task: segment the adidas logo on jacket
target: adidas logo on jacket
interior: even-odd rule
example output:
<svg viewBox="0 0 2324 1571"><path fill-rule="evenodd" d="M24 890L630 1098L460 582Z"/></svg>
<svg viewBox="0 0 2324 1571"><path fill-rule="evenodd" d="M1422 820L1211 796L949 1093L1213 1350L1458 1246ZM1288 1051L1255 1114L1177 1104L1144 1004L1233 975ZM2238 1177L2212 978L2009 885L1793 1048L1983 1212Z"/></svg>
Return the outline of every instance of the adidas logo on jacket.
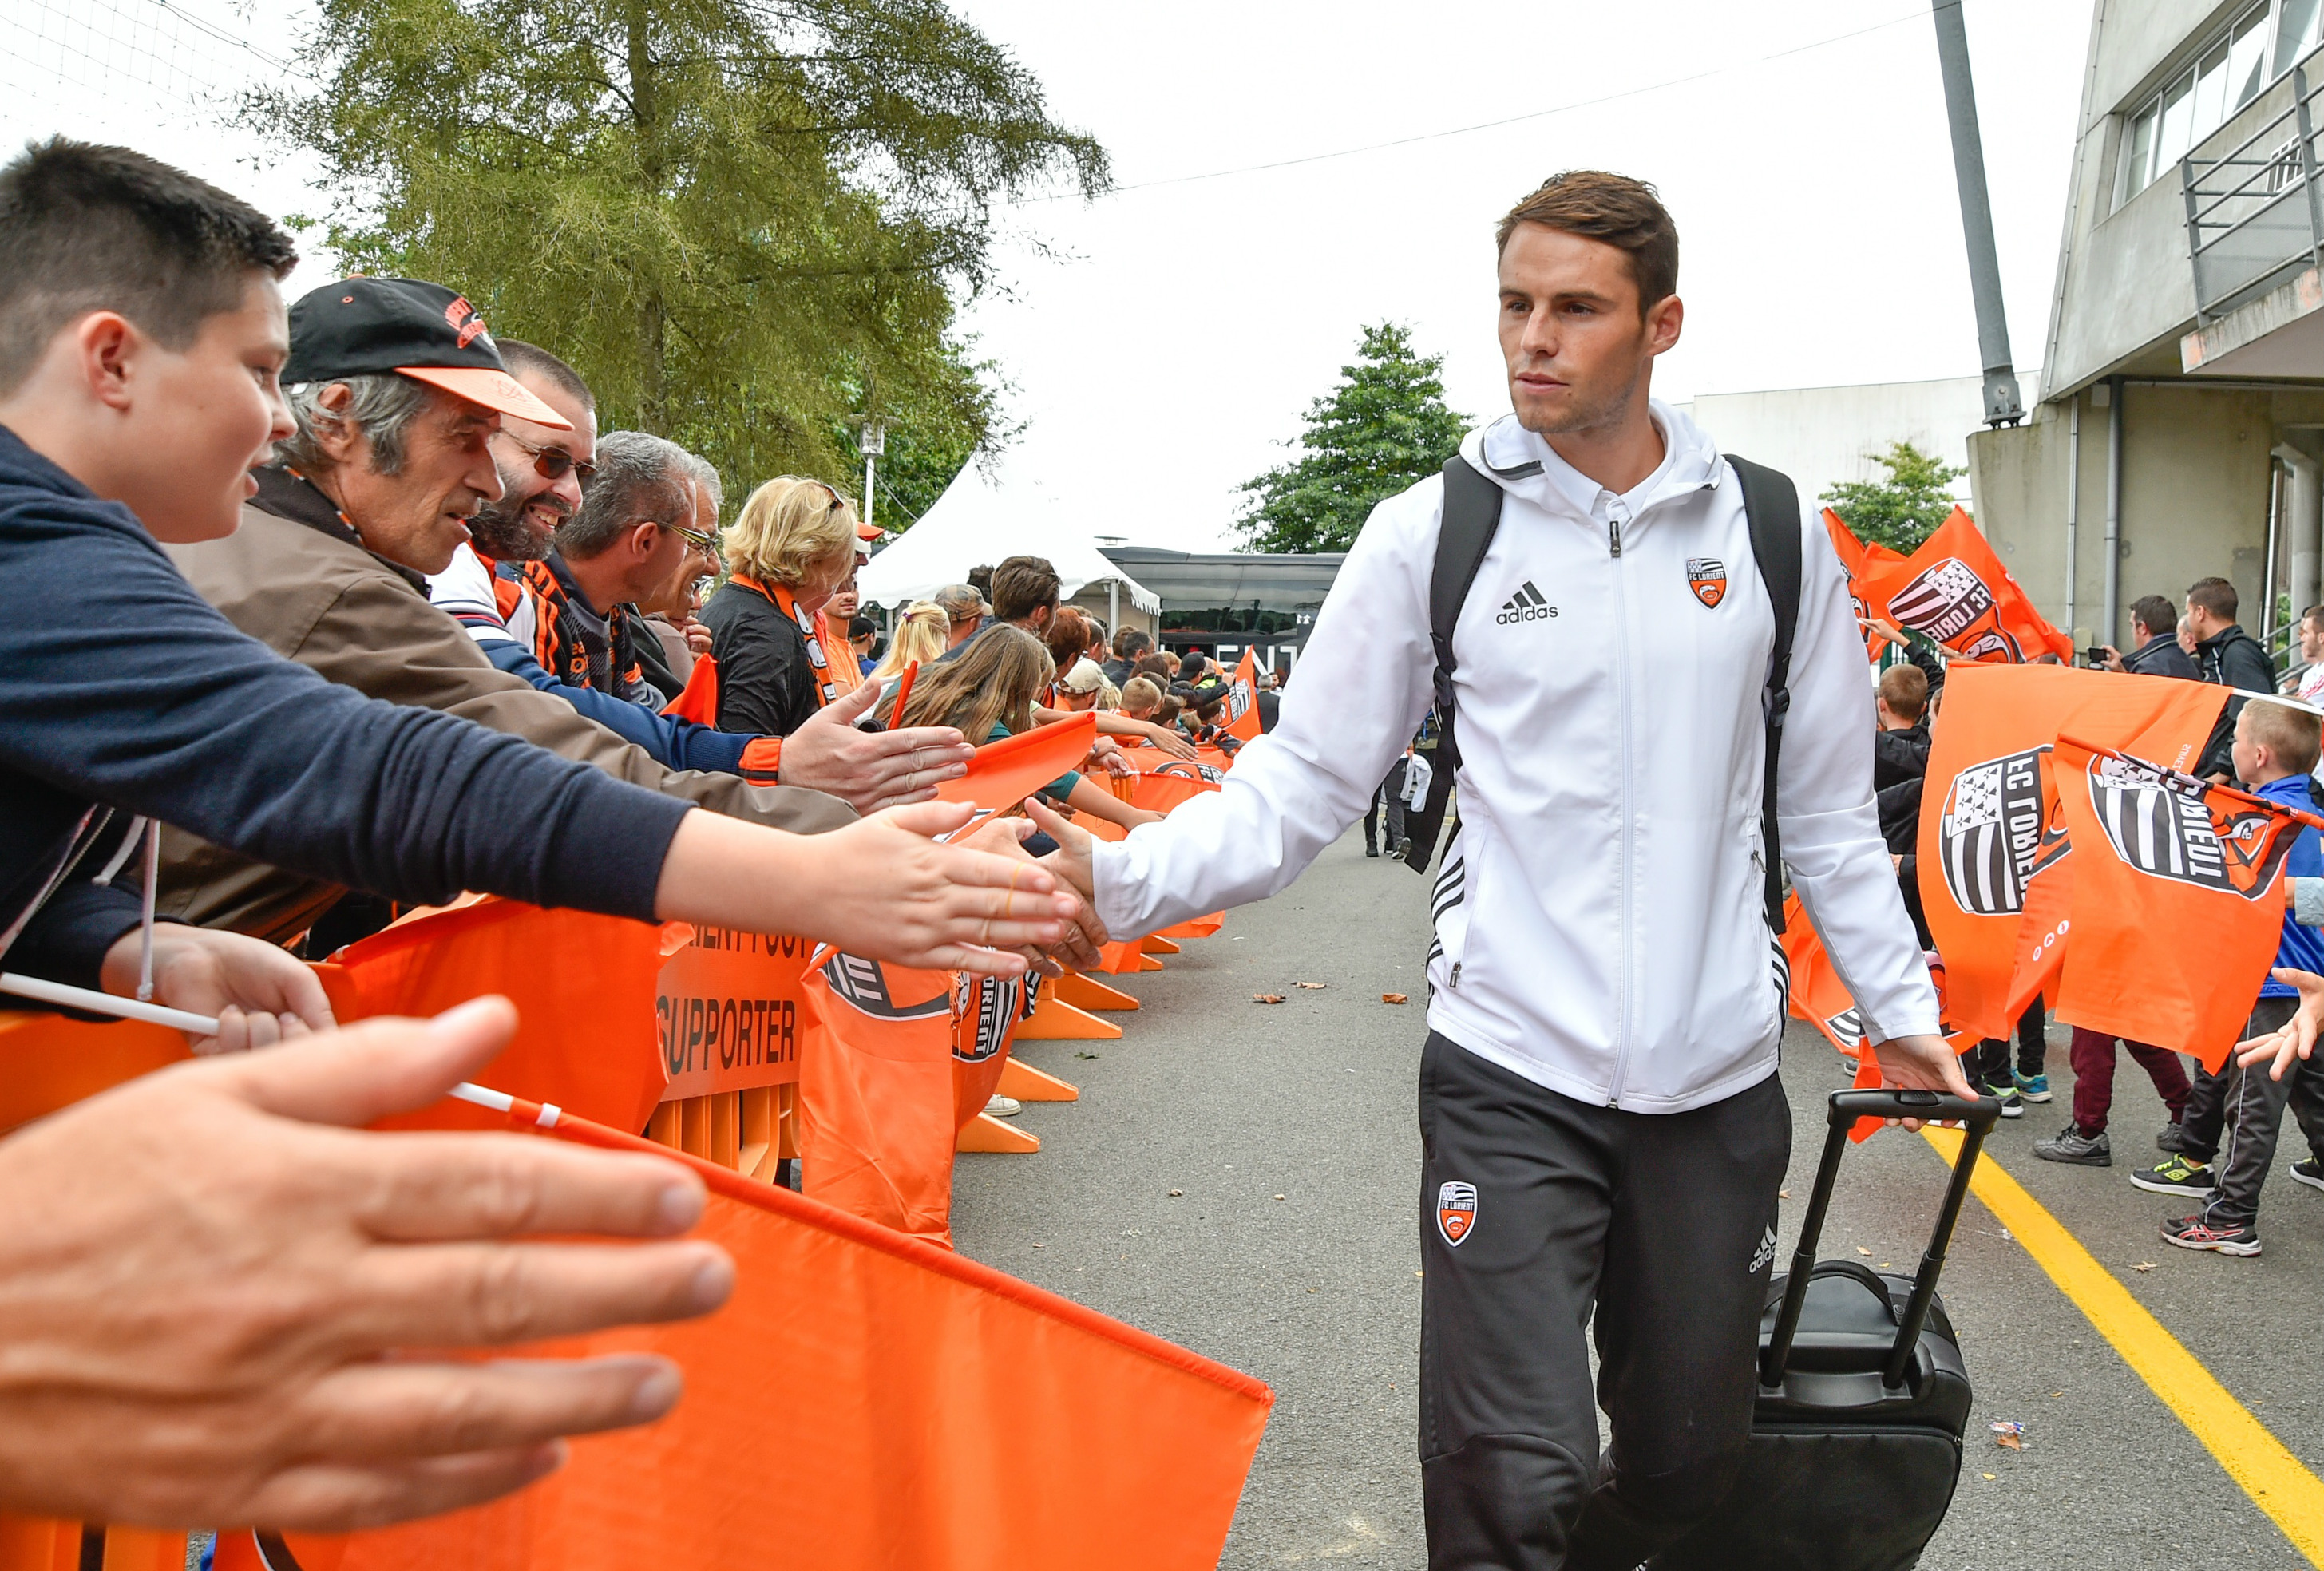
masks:
<svg viewBox="0 0 2324 1571"><path fill-rule="evenodd" d="M1726 1098L1771 1074L1784 1020L1780 958L1764 918L1763 697L1774 624L1733 472L1690 420L1655 402L1668 451L1655 473L1621 497L1581 475L1510 416L1468 437L1462 455L1505 490L1501 523L1454 629L1462 827L1443 855L1430 970L1432 1026L1468 1050L1564 1096L1639 1112L1677 1112ZM1137 933L1278 892L1355 819L1432 704L1428 597L1443 482L1434 476L1376 507L1321 611L1274 732L1245 747L1222 788L1094 853L1098 913L1115 934ZM1803 581L1777 804L1784 860L1874 1038L1937 1031L1936 1002L1891 869L1871 796L1873 697L1843 570L1812 511L1803 509ZM1700 592L1712 565L1722 590Z"/></svg>

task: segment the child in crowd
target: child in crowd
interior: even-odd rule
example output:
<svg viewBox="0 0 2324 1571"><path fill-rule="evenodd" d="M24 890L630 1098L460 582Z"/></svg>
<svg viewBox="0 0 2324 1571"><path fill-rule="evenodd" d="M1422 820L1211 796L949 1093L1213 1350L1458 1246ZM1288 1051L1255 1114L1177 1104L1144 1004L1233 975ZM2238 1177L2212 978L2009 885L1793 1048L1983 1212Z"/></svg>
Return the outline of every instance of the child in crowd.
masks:
<svg viewBox="0 0 2324 1571"><path fill-rule="evenodd" d="M2262 1252L2255 1226L2257 1202L2275 1153L2287 1100L2297 1097L2296 1113L2311 1147L2305 1181L2324 1188L2324 1167L2314 1153L2324 1153L2324 1061L2302 1059L2279 1080L2271 1077L2264 1064L2227 1068L2224 1148L2215 1153L2189 1121L2180 1154L2150 1173L2133 1177L2140 1188L2206 1199L2201 1212L2164 1221L2163 1239L2181 1247L2247 1257ZM2258 795L2310 811L2309 781L2324 745L2316 714L2287 703L2255 697L2246 704L2236 723L2232 755L2236 776ZM2248 1038L2270 1037L2291 1021L2299 1002L2296 989L2271 975L2263 985L2244 1034ZM2287 909L2274 966L2324 972L2324 933L2300 924ZM2324 844L2314 829L2302 828L2283 866L2286 878L2324 877Z"/></svg>
<svg viewBox="0 0 2324 1571"><path fill-rule="evenodd" d="M1120 712L1125 717L1156 723L1165 697L1161 687L1149 676L1139 675L1131 678L1122 688Z"/></svg>

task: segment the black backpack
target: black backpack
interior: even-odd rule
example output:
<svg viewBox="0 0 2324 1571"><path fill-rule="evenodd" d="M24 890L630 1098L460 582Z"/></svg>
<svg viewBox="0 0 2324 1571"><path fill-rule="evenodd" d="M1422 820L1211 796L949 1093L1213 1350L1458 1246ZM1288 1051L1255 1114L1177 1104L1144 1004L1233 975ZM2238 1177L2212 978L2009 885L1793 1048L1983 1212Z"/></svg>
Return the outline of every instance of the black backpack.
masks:
<svg viewBox="0 0 2324 1571"><path fill-rule="evenodd" d="M1406 864L1425 876L1439 836L1460 756L1455 734L1452 634L1458 615L1498 528L1503 498L1502 488L1456 455L1443 465L1444 493L1430 592L1431 634L1435 657L1433 689L1438 739L1425 804L1406 820L1411 848ZM1798 614L1803 573L1801 515L1795 488L1787 475L1729 455L1727 458L1741 483L1755 562L1770 594L1775 624L1763 703L1766 739L1761 818L1766 861L1766 914L1772 930L1783 930L1781 860L1775 817L1776 775L1782 732L1789 704L1788 671ZM1540 472L1537 460L1500 473L1512 480Z"/></svg>

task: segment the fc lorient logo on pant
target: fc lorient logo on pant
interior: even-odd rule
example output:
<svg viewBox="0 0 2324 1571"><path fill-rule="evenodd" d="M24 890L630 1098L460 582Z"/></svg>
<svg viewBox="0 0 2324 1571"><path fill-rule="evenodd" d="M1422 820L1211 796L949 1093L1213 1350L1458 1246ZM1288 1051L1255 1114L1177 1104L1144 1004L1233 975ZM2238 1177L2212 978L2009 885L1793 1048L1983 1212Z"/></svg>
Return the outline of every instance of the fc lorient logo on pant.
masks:
<svg viewBox="0 0 2324 1571"><path fill-rule="evenodd" d="M1436 1209L1437 1226L1447 1245L1456 1248L1472 1229L1478 1207L1477 1191L1470 1183L1449 1180L1440 1186Z"/></svg>

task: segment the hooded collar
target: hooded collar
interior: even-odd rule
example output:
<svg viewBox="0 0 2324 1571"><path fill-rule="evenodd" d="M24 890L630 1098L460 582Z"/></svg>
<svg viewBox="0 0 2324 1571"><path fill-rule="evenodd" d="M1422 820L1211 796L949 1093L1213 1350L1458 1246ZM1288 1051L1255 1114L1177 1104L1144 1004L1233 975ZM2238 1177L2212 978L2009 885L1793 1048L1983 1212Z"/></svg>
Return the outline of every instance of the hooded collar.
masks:
<svg viewBox="0 0 2324 1571"><path fill-rule="evenodd" d="M376 561L398 575L425 597L428 589L423 575L368 548L352 520L312 481L287 464L270 464L253 471L259 490L248 505L263 512L307 526L332 538L364 550Z"/></svg>
<svg viewBox="0 0 2324 1571"><path fill-rule="evenodd" d="M1665 439L1665 455L1654 472L1627 493L1616 493L1572 467L1544 437L1523 427L1514 414L1505 415L1463 441L1462 455L1510 493L1559 516L1596 523L1618 500L1633 520L1642 518L1647 510L1673 498L1719 485L1727 471L1714 443L1679 411L1657 400L1649 400L1649 413Z"/></svg>

